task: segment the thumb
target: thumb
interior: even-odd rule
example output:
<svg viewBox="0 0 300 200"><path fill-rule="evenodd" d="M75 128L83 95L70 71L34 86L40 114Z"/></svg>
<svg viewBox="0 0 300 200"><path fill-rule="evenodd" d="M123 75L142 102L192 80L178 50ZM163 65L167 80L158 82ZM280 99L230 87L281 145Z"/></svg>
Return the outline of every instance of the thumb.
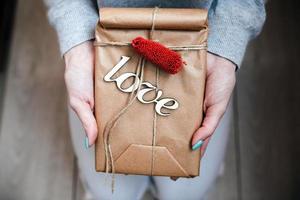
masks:
<svg viewBox="0 0 300 200"><path fill-rule="evenodd" d="M93 114L93 105L84 101L77 99L73 99L69 101L72 108L76 113L81 121L86 133L88 138L89 146L93 145L94 144L97 137L98 129L97 131L97 126L95 118Z"/></svg>
<svg viewBox="0 0 300 200"><path fill-rule="evenodd" d="M225 111L225 110L222 105L221 105L216 104L209 107L207 107L204 119L203 120L201 127L194 133L192 140L192 149L195 150L201 147L205 140L211 136L214 132L217 127L217 126Z"/></svg>

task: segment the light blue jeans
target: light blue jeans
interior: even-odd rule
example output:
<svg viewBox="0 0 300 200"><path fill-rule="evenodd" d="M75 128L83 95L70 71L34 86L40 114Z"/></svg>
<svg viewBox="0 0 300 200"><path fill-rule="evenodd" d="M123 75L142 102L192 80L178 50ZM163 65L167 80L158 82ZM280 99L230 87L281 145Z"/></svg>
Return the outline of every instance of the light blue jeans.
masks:
<svg viewBox="0 0 300 200"><path fill-rule="evenodd" d="M94 147L92 147L88 150L84 148L84 140L85 134L80 122L75 113L70 110L69 117L72 139L75 152L78 159L78 164L82 181L87 191L97 200L109 200L113 199L118 200L136 200L141 199L149 186L154 186L155 190L153 195L160 200L197 200L204 199L206 194L220 173L220 169L223 163L223 159L225 154L228 136L231 130L232 116L232 101L228 107L226 112L222 119L209 144L206 153L201 162L200 176L193 178L179 178L176 182L167 177L153 177L133 175L125 175L115 174L115 191L112 195L111 188L111 174L97 173L95 170L95 166L94 162L95 158Z"/></svg>

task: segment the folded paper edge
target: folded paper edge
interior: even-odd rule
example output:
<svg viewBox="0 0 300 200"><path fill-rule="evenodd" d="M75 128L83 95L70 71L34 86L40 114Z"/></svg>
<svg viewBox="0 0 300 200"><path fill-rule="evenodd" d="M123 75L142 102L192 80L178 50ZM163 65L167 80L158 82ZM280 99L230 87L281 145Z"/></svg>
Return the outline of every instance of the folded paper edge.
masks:
<svg viewBox="0 0 300 200"><path fill-rule="evenodd" d="M176 30L193 30L197 31L208 28L208 21L207 23L208 14L207 10L198 8L159 8L156 19L155 25L155 29ZM152 18L153 8L124 8L108 7L104 7L99 9L100 21L101 26L107 28L116 28L139 29L150 29L152 26Z"/></svg>
<svg viewBox="0 0 300 200"><path fill-rule="evenodd" d="M178 176L178 177L190 177L190 175L188 173L177 160L168 149L167 147L161 146L156 146L137 144L130 144L125 150L114 159L115 167L116 165L117 166L120 161L125 156L127 156L127 160L128 158L132 158L132 156L128 155L128 151L129 153L131 149L132 151L132 148L141 149L139 150L143 149L140 147L152 149L153 148L161 149L160 151L168 152L167 153L168 157L172 160L175 165L176 163L176 167L181 171ZM118 168L116 167L116 171L118 174ZM155 175L162 176L158 174L157 174L153 174ZM178 175L171 175L173 176L177 176ZM145 174L147 174L146 172Z"/></svg>

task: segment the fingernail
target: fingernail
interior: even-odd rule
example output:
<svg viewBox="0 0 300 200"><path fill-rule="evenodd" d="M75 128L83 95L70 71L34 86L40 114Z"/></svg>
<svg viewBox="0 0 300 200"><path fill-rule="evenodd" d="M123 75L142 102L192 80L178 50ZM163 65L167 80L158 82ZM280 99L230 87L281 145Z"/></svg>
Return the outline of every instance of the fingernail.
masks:
<svg viewBox="0 0 300 200"><path fill-rule="evenodd" d="M89 141L87 136L85 136L84 143L85 148L87 149L91 146L89 146Z"/></svg>
<svg viewBox="0 0 300 200"><path fill-rule="evenodd" d="M202 146L203 142L203 140L198 140L200 141L196 141L198 142L196 143L192 146L192 150L196 150L200 148Z"/></svg>

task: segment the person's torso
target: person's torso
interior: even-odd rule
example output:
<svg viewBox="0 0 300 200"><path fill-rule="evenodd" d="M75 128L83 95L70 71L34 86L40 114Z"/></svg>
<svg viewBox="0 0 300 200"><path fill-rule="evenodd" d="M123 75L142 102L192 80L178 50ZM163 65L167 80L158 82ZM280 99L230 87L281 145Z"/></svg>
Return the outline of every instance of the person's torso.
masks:
<svg viewBox="0 0 300 200"><path fill-rule="evenodd" d="M186 0L182 1L176 0L97 0L99 8L104 7L153 7L157 6L157 7L178 8L209 8L213 0Z"/></svg>

